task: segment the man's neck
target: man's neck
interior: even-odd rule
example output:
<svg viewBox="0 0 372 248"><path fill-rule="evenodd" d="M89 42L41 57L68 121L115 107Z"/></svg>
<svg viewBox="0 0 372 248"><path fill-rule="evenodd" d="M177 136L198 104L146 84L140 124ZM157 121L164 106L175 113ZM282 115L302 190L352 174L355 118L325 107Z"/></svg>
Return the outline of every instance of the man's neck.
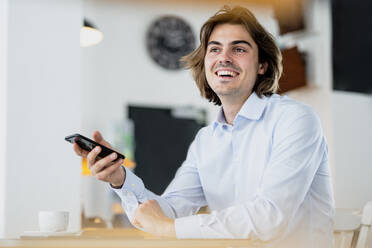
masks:
<svg viewBox="0 0 372 248"><path fill-rule="evenodd" d="M245 102L249 97L252 94L249 94L249 95L245 97L238 100L235 97L234 101L229 101L228 99L224 99L220 98L222 103L224 116L227 123L231 125L233 125L236 116Z"/></svg>

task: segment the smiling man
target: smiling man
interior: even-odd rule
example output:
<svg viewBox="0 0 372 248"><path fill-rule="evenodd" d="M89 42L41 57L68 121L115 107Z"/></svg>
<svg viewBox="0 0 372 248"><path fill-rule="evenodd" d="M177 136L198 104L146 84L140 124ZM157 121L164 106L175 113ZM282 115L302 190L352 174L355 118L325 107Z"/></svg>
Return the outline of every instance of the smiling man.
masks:
<svg viewBox="0 0 372 248"><path fill-rule="evenodd" d="M165 192L160 196L154 194L145 188L142 180L121 166L121 161L115 162L116 154L97 160L100 148L88 153L82 150L74 143L74 149L79 155L88 157L88 165L94 175L100 180L109 182L121 199L126 213L134 225L150 233L161 236L183 238L233 238L248 239L254 244L270 247L309 247L320 248L333 246L333 196L328 165L327 146L318 117L310 107L292 100L287 97L275 94L282 69L280 52L272 37L258 22L252 13L245 8L237 7L232 9L225 7L209 19L201 29L200 46L183 60L191 70L202 96L221 107L215 122L200 130L190 146L186 159ZM211 214L196 214L201 206L209 206ZM97 142L109 146L99 133L95 132L93 136Z"/></svg>
<svg viewBox="0 0 372 248"><path fill-rule="evenodd" d="M221 102L223 107L223 113L227 123L233 125L234 119L244 103L251 94L258 75L264 75L267 68L267 62L258 63L259 54L258 47L245 27L239 24L224 23L216 26L210 36L207 45L206 53L204 61L206 73L206 80L209 86L217 96ZM278 67L278 72L281 70Z"/></svg>

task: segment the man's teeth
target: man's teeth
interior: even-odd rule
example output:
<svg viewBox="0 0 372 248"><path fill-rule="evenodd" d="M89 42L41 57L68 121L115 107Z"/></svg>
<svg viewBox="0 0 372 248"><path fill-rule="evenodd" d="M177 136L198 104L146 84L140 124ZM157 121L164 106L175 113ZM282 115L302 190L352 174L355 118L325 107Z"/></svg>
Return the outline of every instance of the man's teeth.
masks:
<svg viewBox="0 0 372 248"><path fill-rule="evenodd" d="M233 77L237 75L237 73L232 71L218 71L217 74L219 76L229 76Z"/></svg>

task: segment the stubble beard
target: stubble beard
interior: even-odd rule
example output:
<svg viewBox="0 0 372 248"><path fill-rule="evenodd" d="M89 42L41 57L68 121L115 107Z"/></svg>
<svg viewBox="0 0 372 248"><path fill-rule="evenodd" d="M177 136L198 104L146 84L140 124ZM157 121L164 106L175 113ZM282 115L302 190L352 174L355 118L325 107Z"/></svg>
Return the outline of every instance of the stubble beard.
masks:
<svg viewBox="0 0 372 248"><path fill-rule="evenodd" d="M214 90L214 91L219 98L222 99L228 99L232 100L240 96L241 90L237 88L222 89L218 89L218 88Z"/></svg>

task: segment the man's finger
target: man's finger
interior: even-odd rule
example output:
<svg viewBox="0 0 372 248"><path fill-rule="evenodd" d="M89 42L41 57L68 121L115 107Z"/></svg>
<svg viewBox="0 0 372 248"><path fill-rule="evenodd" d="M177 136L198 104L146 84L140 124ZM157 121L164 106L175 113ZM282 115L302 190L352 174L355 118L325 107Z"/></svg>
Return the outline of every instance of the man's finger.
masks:
<svg viewBox="0 0 372 248"><path fill-rule="evenodd" d="M80 147L76 142L74 142L73 147L74 150L76 154L82 157L86 158L88 154L88 152L81 148Z"/></svg>
<svg viewBox="0 0 372 248"><path fill-rule="evenodd" d="M120 159L117 162L104 169L96 174L96 178L99 180L104 180L108 177L116 170L120 167L123 161L124 160Z"/></svg>
<svg viewBox="0 0 372 248"><path fill-rule="evenodd" d="M101 148L98 146L97 146L90 152L89 152L87 156L88 168L91 169L91 167L95 164L97 156L101 151Z"/></svg>
<svg viewBox="0 0 372 248"><path fill-rule="evenodd" d="M134 218L132 222L133 225L140 228L144 228L143 227L140 223L140 221L139 223L135 217Z"/></svg>
<svg viewBox="0 0 372 248"><path fill-rule="evenodd" d="M138 216L139 212L138 214L139 211L137 206L137 210L136 208L135 213L131 222L135 227L143 228L143 227L138 219Z"/></svg>
<svg viewBox="0 0 372 248"><path fill-rule="evenodd" d="M78 146L76 142L74 142L73 145L73 149L77 155L82 156L82 149Z"/></svg>
<svg viewBox="0 0 372 248"><path fill-rule="evenodd" d="M94 174L98 173L104 169L104 167L106 167L110 166L113 161L117 158L117 154L115 153L113 153L103 158L96 162L92 168L91 169L92 173Z"/></svg>

